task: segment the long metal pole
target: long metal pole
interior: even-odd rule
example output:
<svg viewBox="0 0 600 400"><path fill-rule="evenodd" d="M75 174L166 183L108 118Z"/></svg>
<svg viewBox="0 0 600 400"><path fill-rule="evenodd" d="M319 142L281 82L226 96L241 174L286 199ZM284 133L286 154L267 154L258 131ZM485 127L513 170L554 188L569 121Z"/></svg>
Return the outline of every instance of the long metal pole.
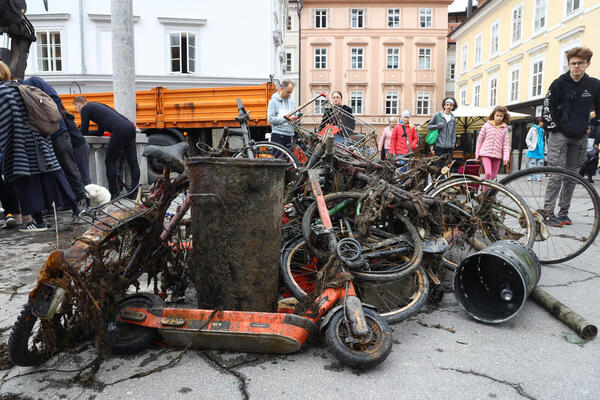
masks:
<svg viewBox="0 0 600 400"><path fill-rule="evenodd" d="M135 123L136 121L135 78L135 65L132 0L111 0L112 49L113 83L114 101L115 109Z"/></svg>

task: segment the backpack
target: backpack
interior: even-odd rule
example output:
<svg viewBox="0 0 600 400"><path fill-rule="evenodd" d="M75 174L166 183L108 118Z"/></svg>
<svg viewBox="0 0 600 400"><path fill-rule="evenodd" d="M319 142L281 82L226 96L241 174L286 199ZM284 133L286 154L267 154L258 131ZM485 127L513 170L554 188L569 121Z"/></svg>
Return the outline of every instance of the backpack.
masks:
<svg viewBox="0 0 600 400"><path fill-rule="evenodd" d="M28 124L31 129L46 138L57 131L62 117L54 100L48 95L37 87L21 84L14 82L9 82L8 86L16 87L20 93L28 112L29 119Z"/></svg>

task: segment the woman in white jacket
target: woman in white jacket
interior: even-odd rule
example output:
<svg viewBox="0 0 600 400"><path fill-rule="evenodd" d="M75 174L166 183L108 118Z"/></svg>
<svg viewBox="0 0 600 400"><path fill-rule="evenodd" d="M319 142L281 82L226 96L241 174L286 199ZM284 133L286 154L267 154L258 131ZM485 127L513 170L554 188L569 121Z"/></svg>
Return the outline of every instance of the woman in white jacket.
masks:
<svg viewBox="0 0 600 400"><path fill-rule="evenodd" d="M529 159L529 168L544 166L544 147L543 122L541 118L536 118L536 122L530 129L526 137L526 143L528 150L526 155ZM541 181L541 174L536 174L535 177L535 181ZM533 180L534 176L532 175L527 178L527 180Z"/></svg>

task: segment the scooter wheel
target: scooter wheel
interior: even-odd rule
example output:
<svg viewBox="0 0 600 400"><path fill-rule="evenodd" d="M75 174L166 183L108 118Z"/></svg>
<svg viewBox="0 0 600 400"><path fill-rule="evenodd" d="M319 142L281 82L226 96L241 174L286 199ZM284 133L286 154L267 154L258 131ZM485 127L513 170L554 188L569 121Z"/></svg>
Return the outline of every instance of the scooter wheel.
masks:
<svg viewBox="0 0 600 400"><path fill-rule="evenodd" d="M112 353L124 355L137 353L149 347L154 341L158 333L156 329L149 328L120 321L118 320L109 327L108 340ZM151 294L143 293L139 293L124 297L119 302L117 308L117 314L123 309L128 307L143 308L157 308L166 306L164 302L160 297Z"/></svg>
<svg viewBox="0 0 600 400"><path fill-rule="evenodd" d="M336 358L342 363L357 369L369 369L374 367L384 361L388 356L392 347L392 335L391 330L386 320L374 311L367 308L363 308L367 323L371 330L372 334L372 339L366 343L360 343L354 338L350 327L347 323L344 317L344 311L342 308L333 315L326 329L325 336L325 340L328 346Z"/></svg>

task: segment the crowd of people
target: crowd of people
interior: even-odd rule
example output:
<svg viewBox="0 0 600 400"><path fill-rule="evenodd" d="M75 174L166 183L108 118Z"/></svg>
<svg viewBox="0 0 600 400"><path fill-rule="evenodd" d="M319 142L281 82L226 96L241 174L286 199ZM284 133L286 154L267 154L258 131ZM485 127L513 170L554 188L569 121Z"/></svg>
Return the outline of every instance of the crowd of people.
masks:
<svg viewBox="0 0 600 400"><path fill-rule="evenodd" d="M47 230L49 226L42 217L48 212L70 210L75 218L82 210L91 204L84 186L91 184L89 165L89 147L84 135L88 133L89 121L95 122L100 129L92 134L103 135L105 131L110 132L105 164L112 198L118 196L120 189L117 184L116 160L123 151L132 171L132 186L137 187L140 175L135 148L135 125L110 107L97 103L90 103L82 96L75 98L74 106L81 113L82 131L76 126L74 115L67 111L54 88L41 78L34 76L22 81L16 79L5 62L0 61L0 201L3 210L0 214L0 228L20 227L21 232L37 232ZM30 116L26 104L16 85L26 85L38 88L53 100L62 117L58 129L47 137L35 131L29 124Z"/></svg>

